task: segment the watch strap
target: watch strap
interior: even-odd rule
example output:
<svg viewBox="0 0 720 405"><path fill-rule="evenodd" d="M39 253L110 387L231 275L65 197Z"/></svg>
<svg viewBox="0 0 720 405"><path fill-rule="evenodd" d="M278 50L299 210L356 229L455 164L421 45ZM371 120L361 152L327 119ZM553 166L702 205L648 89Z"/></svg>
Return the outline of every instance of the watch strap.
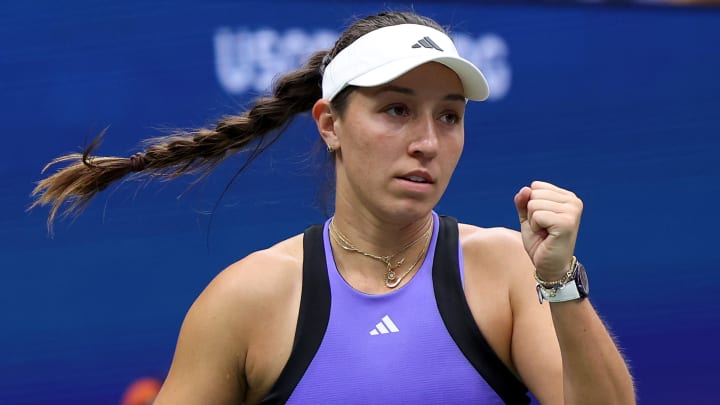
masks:
<svg viewBox="0 0 720 405"><path fill-rule="evenodd" d="M551 289L547 289L538 284L537 286L538 298L541 304L544 300L550 302L563 302L583 298L579 291L575 279L572 279L564 285Z"/></svg>

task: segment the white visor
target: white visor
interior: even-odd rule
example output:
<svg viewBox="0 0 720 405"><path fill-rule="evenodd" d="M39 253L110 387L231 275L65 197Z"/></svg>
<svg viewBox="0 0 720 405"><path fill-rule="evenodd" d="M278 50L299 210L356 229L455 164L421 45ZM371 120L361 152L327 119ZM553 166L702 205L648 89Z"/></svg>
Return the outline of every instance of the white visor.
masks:
<svg viewBox="0 0 720 405"><path fill-rule="evenodd" d="M423 64L430 62L438 62L452 69L459 77L463 85L465 98L482 102L489 97L488 84L483 74L472 62L460 57L451 39L445 34L431 27L413 24L403 24L378 29L362 36L345 48L334 57L325 69L322 82L323 98L331 100L342 90L349 85L364 87L372 87L387 83Z"/></svg>

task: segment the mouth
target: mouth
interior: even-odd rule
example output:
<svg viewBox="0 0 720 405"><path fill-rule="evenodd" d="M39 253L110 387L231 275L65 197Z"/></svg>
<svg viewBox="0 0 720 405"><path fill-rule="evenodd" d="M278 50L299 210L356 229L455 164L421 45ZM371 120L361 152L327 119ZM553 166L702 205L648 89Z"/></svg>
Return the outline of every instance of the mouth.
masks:
<svg viewBox="0 0 720 405"><path fill-rule="evenodd" d="M400 179L414 183L423 184L433 184L434 182L431 176L427 173L423 171L418 171L409 173L398 177Z"/></svg>
<svg viewBox="0 0 720 405"><path fill-rule="evenodd" d="M417 183L431 183L431 181L427 180L427 179L420 176L403 176L405 177L400 177L401 179L412 182Z"/></svg>

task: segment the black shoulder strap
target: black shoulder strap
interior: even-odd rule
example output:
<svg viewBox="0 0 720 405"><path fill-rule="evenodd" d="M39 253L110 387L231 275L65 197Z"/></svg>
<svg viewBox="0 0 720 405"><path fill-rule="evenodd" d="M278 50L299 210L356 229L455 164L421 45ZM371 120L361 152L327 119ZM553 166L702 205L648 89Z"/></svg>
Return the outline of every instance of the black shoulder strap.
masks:
<svg viewBox="0 0 720 405"><path fill-rule="evenodd" d="M457 219L443 216L440 219L440 226L432 273L435 295L439 311L446 327L452 337L465 356L486 381L507 404L527 404L531 401L527 395L527 389L504 364L488 344L478 327L467 303L460 278L458 258L459 240Z"/></svg>
<svg viewBox="0 0 720 405"><path fill-rule="evenodd" d="M319 224L308 228L304 234L303 280L299 313L292 351L287 363L273 387L261 404L285 404L303 376L316 353L322 341L328 325L330 313L330 288L326 268L326 259L324 250L322 233L323 225Z"/></svg>

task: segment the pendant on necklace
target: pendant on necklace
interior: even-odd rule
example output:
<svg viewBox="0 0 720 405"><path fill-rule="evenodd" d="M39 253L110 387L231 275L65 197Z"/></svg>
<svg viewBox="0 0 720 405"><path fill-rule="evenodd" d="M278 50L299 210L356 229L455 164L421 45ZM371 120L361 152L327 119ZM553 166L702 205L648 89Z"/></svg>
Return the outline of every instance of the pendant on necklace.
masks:
<svg viewBox="0 0 720 405"><path fill-rule="evenodd" d="M389 288L393 288L397 287L400 283L402 279L403 278L397 278L395 272L391 272L387 274L386 273L385 282L385 286Z"/></svg>

